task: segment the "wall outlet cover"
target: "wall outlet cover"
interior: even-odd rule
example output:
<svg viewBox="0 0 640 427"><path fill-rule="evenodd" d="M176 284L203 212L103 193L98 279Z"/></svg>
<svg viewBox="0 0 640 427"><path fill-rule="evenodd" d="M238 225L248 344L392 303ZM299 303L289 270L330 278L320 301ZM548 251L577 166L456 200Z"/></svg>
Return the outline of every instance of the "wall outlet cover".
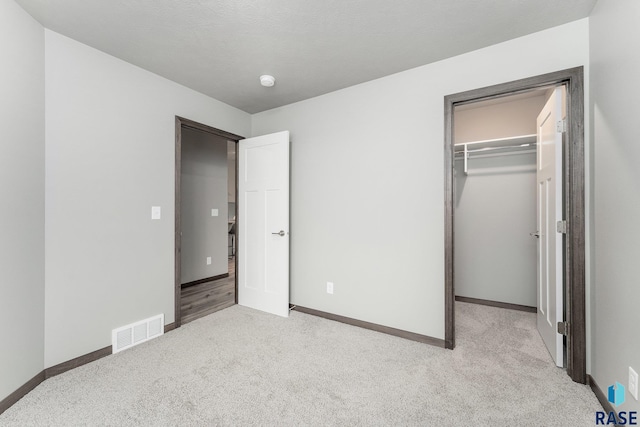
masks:
<svg viewBox="0 0 640 427"><path fill-rule="evenodd" d="M329 294L333 294L334 292L334 283L332 282L327 282L327 293Z"/></svg>
<svg viewBox="0 0 640 427"><path fill-rule="evenodd" d="M633 396L635 400L638 400L638 375L636 371L631 367L629 367L629 382L628 387L629 393Z"/></svg>
<svg viewBox="0 0 640 427"><path fill-rule="evenodd" d="M207 257L206 259L206 263L207 265L211 265L212 263L212 259L211 257Z"/></svg>
<svg viewBox="0 0 640 427"><path fill-rule="evenodd" d="M152 206L151 211L152 220L153 219L161 219L161 207L159 206Z"/></svg>
<svg viewBox="0 0 640 427"><path fill-rule="evenodd" d="M212 217L216 217L219 216L219 210L217 209L211 209L211 215Z"/></svg>

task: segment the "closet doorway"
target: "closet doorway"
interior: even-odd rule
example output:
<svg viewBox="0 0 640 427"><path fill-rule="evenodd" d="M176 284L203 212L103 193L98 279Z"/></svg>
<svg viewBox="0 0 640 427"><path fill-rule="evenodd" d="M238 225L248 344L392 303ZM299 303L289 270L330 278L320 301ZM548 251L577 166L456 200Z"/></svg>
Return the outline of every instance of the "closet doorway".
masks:
<svg viewBox="0 0 640 427"><path fill-rule="evenodd" d="M455 294L456 300L536 312L536 271L537 239L529 235L536 230L536 119L545 104L548 90L541 89L533 91L454 107L455 193L455 231L454 236Z"/></svg>
<svg viewBox="0 0 640 427"><path fill-rule="evenodd" d="M456 301L480 304L537 313L537 329L556 365L564 367L564 337L556 332L557 323L564 321L561 234L556 232L556 222L562 219L562 131L555 126L566 118L565 86L538 89L523 93L454 107L455 194L454 271Z"/></svg>
<svg viewBox="0 0 640 427"><path fill-rule="evenodd" d="M537 278L539 270L536 260L539 244L537 189L535 135L540 133L537 123L531 129L531 114L535 119L555 87L566 87L566 127L562 152L563 162L559 167L559 183L565 190L559 202L560 216L566 219L567 234L560 237L558 249L560 261L564 260L564 269L560 269L559 288L565 299L564 312L570 333L566 337L567 372L574 381L585 383L586 377L585 356L584 253L584 202L583 81L582 68L577 68L445 97L445 341L447 348L455 348L455 296L475 302L486 302L537 312ZM487 112L499 112L512 116L498 125L487 119ZM529 127L520 128L516 105L521 107ZM473 233L464 232L465 227Z"/></svg>
<svg viewBox="0 0 640 427"><path fill-rule="evenodd" d="M175 237L175 322L177 327L182 324L222 309L237 303L236 262L237 242L235 238L237 187L237 143L242 137L176 116Z"/></svg>

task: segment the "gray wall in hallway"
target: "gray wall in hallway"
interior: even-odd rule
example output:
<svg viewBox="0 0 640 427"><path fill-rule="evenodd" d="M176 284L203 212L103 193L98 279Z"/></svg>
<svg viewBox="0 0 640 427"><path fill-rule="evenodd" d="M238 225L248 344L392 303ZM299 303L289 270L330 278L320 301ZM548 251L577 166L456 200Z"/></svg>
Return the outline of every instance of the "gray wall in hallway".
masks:
<svg viewBox="0 0 640 427"><path fill-rule="evenodd" d="M181 229L182 233L181 250L181 268L182 284L223 274L228 272L228 259L227 255L228 239L228 184L227 139L200 131L182 128L181 215ZM212 209L218 209L218 216L211 216ZM206 265L207 257L211 257L212 264Z"/></svg>

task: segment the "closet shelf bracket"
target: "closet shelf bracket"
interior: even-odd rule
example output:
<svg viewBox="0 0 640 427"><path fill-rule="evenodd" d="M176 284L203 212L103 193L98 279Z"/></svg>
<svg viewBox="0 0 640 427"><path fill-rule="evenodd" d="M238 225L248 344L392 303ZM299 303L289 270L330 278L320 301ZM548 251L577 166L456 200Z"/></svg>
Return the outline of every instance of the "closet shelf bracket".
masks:
<svg viewBox="0 0 640 427"><path fill-rule="evenodd" d="M464 152L463 150L464 156L464 174L467 175L468 175L468 160L469 156L468 149L468 145L466 144L464 144Z"/></svg>

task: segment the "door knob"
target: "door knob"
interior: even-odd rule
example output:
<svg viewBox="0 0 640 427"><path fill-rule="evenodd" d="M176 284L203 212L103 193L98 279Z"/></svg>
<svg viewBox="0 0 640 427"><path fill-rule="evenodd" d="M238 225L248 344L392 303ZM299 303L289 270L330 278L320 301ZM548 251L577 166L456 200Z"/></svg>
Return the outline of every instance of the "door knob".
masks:
<svg viewBox="0 0 640 427"><path fill-rule="evenodd" d="M540 233L537 231L535 232L533 232L529 233L531 237L534 237L538 238L540 237Z"/></svg>
<svg viewBox="0 0 640 427"><path fill-rule="evenodd" d="M270 233L273 235L278 235L282 237L285 236L285 232L282 230L278 232Z"/></svg>

